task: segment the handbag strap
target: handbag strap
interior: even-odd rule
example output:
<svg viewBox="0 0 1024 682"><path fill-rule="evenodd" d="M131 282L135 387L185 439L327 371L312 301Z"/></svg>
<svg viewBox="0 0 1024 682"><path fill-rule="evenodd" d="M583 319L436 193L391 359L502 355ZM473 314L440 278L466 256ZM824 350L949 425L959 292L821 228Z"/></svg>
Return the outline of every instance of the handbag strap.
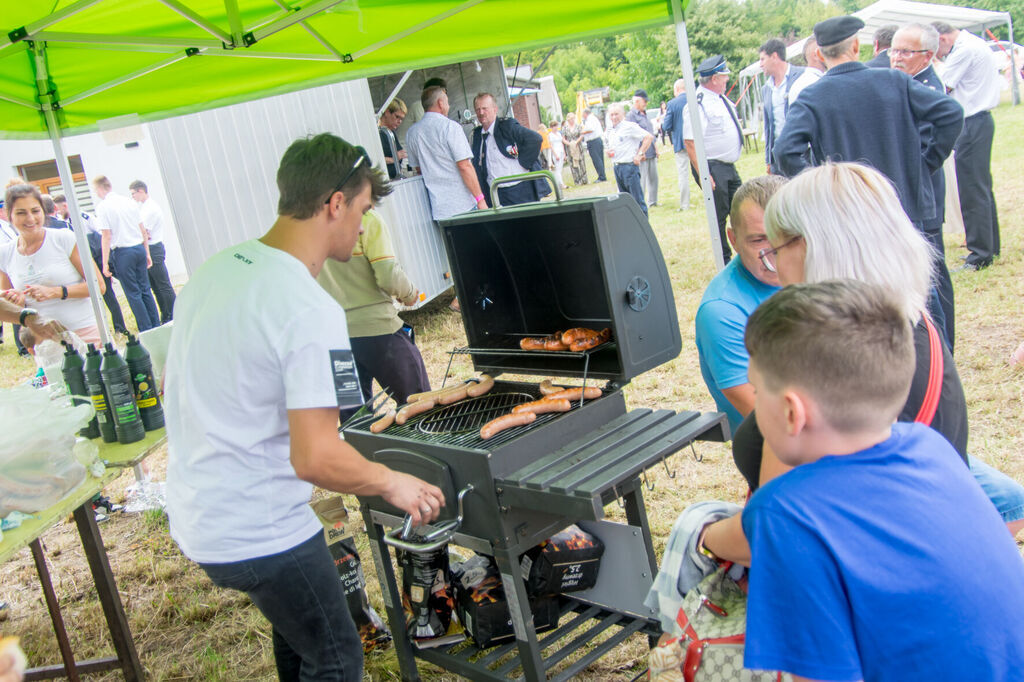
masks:
<svg viewBox="0 0 1024 682"><path fill-rule="evenodd" d="M926 425L930 425L935 417L941 393L942 381L942 376L944 372L944 364L941 341L937 330L927 315L923 318L928 332L930 357L929 368L929 377L924 397L918 413L913 421Z"/></svg>
<svg viewBox="0 0 1024 682"><path fill-rule="evenodd" d="M694 682L697 673L700 668L703 654L705 650L709 645L716 644L743 644L745 640L745 634L741 634L719 638L691 641L687 648L683 668L684 682Z"/></svg>

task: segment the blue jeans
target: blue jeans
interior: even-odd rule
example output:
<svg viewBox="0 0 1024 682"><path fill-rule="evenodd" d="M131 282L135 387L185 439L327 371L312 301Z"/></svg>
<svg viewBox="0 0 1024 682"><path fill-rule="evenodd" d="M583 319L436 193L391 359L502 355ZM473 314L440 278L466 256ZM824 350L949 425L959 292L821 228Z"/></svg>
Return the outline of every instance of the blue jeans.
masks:
<svg viewBox="0 0 1024 682"><path fill-rule="evenodd" d="M618 188L622 192L629 193L635 200L645 215L648 215L648 208L644 197L639 167L631 163L616 163L614 166L614 173Z"/></svg>
<svg viewBox="0 0 1024 682"><path fill-rule="evenodd" d="M122 247L114 249L110 252L110 259L117 278L121 284L140 332L159 326L160 320L150 286L145 248L142 244L131 247Z"/></svg>
<svg viewBox="0 0 1024 682"><path fill-rule="evenodd" d="M358 681L362 679L363 653L361 641L349 611L341 582L321 531L312 538L282 553L232 563L200 565L216 586L245 592L272 625L273 645L278 676L281 681Z"/></svg>
<svg viewBox="0 0 1024 682"><path fill-rule="evenodd" d="M1024 486L975 457L969 457L970 471L998 511L1006 524L1024 519Z"/></svg>

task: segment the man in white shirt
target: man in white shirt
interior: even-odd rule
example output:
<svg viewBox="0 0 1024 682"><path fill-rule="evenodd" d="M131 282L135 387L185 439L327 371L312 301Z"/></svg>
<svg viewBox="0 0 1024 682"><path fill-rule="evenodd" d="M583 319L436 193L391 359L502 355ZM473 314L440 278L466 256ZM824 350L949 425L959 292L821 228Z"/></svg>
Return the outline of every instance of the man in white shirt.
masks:
<svg viewBox="0 0 1024 682"><path fill-rule="evenodd" d="M167 506L171 534L185 555L199 564L216 585L245 592L271 623L278 674L281 680L362 680L362 645L346 604L343 587L325 543L323 528L309 505L314 486L349 494L378 495L410 515L414 526L432 521L445 501L439 488L366 459L338 436L338 409L362 403L343 310L314 280L327 258L348 261L359 236L363 216L388 190L384 173L372 168L364 151L329 133L295 141L285 153L276 177L280 195L277 220L261 238L235 245L211 257L195 272L179 295L167 358L165 406L168 437Z"/></svg>
<svg viewBox="0 0 1024 682"><path fill-rule="evenodd" d="M772 151L775 141L783 129L790 102L789 94L805 67L793 66L786 61L786 45L781 39L773 38L765 42L759 49L759 63L767 78L761 89L764 123L766 173L779 173L773 162Z"/></svg>
<svg viewBox="0 0 1024 682"><path fill-rule="evenodd" d="M148 270L148 278L160 312L160 324L164 324L172 320L175 291L171 283L165 263L166 251L163 240L164 220L162 210L149 195L147 185L139 179L130 183L130 197L140 204L140 217L149 237L148 245L152 263Z"/></svg>
<svg viewBox="0 0 1024 682"><path fill-rule="evenodd" d="M135 202L112 191L112 184L106 176L100 175L92 180L94 190L101 200L95 209L101 237L102 274L106 277L115 276L121 284L140 332L159 326L160 320L152 294L147 270L152 263L148 245L148 233L141 221L138 208Z"/></svg>
<svg viewBox="0 0 1024 682"><path fill-rule="evenodd" d="M406 134L406 148L408 162L415 172L422 174L429 196L433 218L438 221L476 208L485 209L487 205L471 160L472 154L468 140L460 125L447 117L449 110L448 95L441 86L433 85L424 89L421 100L425 112L423 118L411 127Z"/></svg>
<svg viewBox="0 0 1024 682"><path fill-rule="evenodd" d="M648 209L643 190L639 168L649 147L653 144L653 135L645 131L638 124L625 120L624 106L618 102L608 106L610 126L605 132L605 147L608 157L612 160L617 186L620 192L628 193L634 198L646 217Z"/></svg>
<svg viewBox="0 0 1024 682"><path fill-rule="evenodd" d="M948 91L963 106L965 119L963 130L955 145L955 165L959 195L969 254L963 269L976 270L987 267L1000 252L1000 238L998 216L992 188L991 165L991 152L994 134L994 122L990 111L999 104L1001 85L996 58L984 40L964 30L956 29L943 22L932 22L939 34L938 58L943 59L945 64L941 77Z"/></svg>
<svg viewBox="0 0 1024 682"><path fill-rule="evenodd" d="M584 140L597 175L597 183L606 181L604 158L604 147L602 139L603 128L597 117L590 108L584 108L583 113L583 124L582 131Z"/></svg>
<svg viewBox="0 0 1024 682"><path fill-rule="evenodd" d="M818 45L813 35L806 39L802 51L807 67L793 83L789 91L789 105L793 104L804 89L820 80L826 70L825 65L818 51Z"/></svg>
<svg viewBox="0 0 1024 682"><path fill-rule="evenodd" d="M732 256L726 232L726 222L731 208L732 200L742 181L734 165L742 153L743 134L734 106L724 95L730 72L724 57L715 55L703 61L698 67L699 86L693 99L688 101L683 115L685 144L692 166L696 171L698 164L689 107L697 104L703 133L724 262L728 263Z"/></svg>

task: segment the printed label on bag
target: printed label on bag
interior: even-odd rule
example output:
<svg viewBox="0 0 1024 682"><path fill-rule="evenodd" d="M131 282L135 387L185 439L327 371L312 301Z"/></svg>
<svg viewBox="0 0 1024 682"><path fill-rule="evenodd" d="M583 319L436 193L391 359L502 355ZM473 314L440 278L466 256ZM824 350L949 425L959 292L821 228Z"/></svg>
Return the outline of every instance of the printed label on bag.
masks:
<svg viewBox="0 0 1024 682"><path fill-rule="evenodd" d="M338 408L355 407L362 405L363 401L353 355L351 350L330 350L330 355Z"/></svg>

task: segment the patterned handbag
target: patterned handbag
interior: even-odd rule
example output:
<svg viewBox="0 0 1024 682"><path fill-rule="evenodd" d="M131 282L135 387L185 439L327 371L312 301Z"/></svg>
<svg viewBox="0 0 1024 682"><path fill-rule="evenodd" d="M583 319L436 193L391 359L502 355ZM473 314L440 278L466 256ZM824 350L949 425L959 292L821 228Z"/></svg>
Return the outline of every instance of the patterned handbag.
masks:
<svg viewBox="0 0 1024 682"><path fill-rule="evenodd" d="M684 597L676 620L684 635L672 639L652 649L649 659L648 679L661 682L793 682L790 675L778 672L749 670L743 667L746 619L746 593L727 573L732 564L724 564L717 571L706 577Z"/></svg>

